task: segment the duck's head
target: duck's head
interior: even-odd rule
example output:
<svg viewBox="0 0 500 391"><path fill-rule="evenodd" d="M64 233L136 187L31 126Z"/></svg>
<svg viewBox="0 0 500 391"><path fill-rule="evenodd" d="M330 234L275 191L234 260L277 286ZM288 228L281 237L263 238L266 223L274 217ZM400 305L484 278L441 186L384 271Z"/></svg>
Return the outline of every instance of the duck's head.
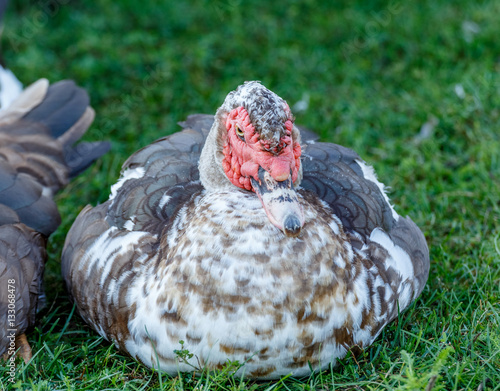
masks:
<svg viewBox="0 0 500 391"><path fill-rule="evenodd" d="M216 113L215 120L201 155L199 167L201 181L206 189L212 191L228 190L235 187L255 193L259 198L270 221L288 236L298 236L304 223L304 214L294 189L299 184L302 177L300 133L293 123L294 119L287 103L274 93L255 81L247 82L228 94L223 104Z"/></svg>

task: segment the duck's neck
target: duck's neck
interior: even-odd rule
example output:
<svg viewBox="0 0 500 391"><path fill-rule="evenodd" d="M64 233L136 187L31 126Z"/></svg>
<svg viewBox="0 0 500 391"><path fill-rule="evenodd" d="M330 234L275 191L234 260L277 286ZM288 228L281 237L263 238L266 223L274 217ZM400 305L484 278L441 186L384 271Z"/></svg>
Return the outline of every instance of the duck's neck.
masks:
<svg viewBox="0 0 500 391"><path fill-rule="evenodd" d="M223 145L226 139L226 131L223 120L224 112L220 108L216 114L212 127L209 133L201 154L198 166L200 175L201 182L205 189L212 192L219 191L230 190L234 187L229 180L223 170L222 161L224 157L223 152Z"/></svg>

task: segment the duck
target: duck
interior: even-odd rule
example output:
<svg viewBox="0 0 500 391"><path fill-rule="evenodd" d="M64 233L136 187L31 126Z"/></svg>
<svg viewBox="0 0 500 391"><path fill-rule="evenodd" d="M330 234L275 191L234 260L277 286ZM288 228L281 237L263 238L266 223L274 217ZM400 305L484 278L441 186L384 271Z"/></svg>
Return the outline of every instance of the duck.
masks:
<svg viewBox="0 0 500 391"><path fill-rule="evenodd" d="M52 84L46 79L40 79L21 92L19 96L8 105L0 108L0 287L0 311L3 315L0 319L0 354L4 359L16 361L16 353L27 363L33 355L25 333L35 325L37 312L43 307L46 301L43 283L43 276L47 257L46 246L48 237L55 231L62 221L53 196L68 183L70 179L82 172L95 160L109 150L110 144L106 141L77 143L94 120L94 110L90 107L88 93L69 79Z"/></svg>
<svg viewBox="0 0 500 391"><path fill-rule="evenodd" d="M240 363L236 374L259 380L275 379L286 375L305 376L334 364L351 349L368 347L388 324L420 295L427 281L430 263L429 252L423 233L411 219L397 214L374 170L353 151L343 146L309 139L309 132L295 125L295 119L287 102L257 81L249 81L229 93L215 115L194 114L181 123L182 131L162 138L136 152L125 161L118 182L111 187L109 200L95 207L87 205L75 220L67 236L62 255L62 274L71 297L80 315L99 335L142 364L174 376L181 372L211 371L223 368L229 362Z"/></svg>
<svg viewBox="0 0 500 391"><path fill-rule="evenodd" d="M0 358L15 364L17 355L27 363L32 358L32 352L26 334L36 323L36 315L44 306L46 301L43 282L43 277L47 256L46 247L48 238L60 225L61 217L54 199L55 194L111 148L108 141L88 142L78 142L92 123L95 113L90 104L88 93L69 79L52 84L46 79L42 78L24 89L22 84L12 71L8 69L0 52L0 287ZM3 28L3 16L9 1L0 1L0 36Z"/></svg>

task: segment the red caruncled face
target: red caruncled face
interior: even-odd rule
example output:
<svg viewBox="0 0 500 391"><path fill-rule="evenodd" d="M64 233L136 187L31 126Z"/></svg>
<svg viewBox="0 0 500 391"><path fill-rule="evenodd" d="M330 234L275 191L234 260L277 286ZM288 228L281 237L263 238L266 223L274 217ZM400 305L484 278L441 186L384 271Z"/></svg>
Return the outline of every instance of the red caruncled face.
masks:
<svg viewBox="0 0 500 391"><path fill-rule="evenodd" d="M222 164L226 175L233 184L244 189L254 191L251 182L251 177L258 181L258 172L259 166L269 173L275 181L283 181L292 176L292 182L296 181L300 165L301 148L298 142L292 142L292 133L293 123L290 115L288 120L284 123L285 135L281 137L278 145L272 140L261 140L250 120L249 115L244 107L239 107L232 110L228 115L226 120L227 138L223 148L224 158Z"/></svg>

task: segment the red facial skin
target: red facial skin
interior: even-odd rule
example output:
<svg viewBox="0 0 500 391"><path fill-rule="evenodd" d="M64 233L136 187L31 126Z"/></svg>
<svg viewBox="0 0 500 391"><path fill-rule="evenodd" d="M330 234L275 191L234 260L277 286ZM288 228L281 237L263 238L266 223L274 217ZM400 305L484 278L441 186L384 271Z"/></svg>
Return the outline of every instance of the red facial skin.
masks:
<svg viewBox="0 0 500 391"><path fill-rule="evenodd" d="M245 108L239 107L232 110L228 115L226 120L227 138L223 148L224 159L222 163L224 171L229 179L234 185L247 190L254 191L251 182L251 177L258 181L258 172L259 166L266 170L277 181L287 180L292 172L292 182L296 181L300 167L301 145L297 142L293 142L291 137L293 125L291 115L285 123L286 135L281 138L279 145L270 150L272 142L265 140L260 140ZM244 142L236 133L236 125L243 133Z"/></svg>

